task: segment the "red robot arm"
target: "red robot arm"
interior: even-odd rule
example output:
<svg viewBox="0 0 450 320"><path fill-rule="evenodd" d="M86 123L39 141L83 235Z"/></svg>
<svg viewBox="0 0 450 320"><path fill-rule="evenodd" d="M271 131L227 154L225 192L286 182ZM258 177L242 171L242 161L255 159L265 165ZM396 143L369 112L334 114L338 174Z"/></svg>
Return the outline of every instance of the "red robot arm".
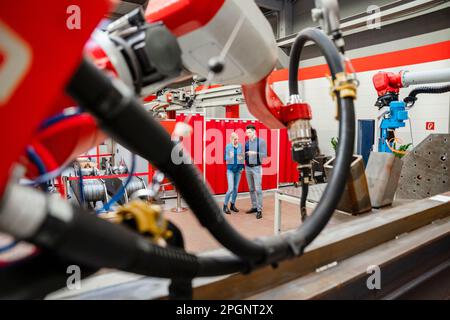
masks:
<svg viewBox="0 0 450 320"><path fill-rule="evenodd" d="M372 79L374 86L377 91L378 96L382 96L388 93L392 93L399 94L399 89L403 87L402 82L402 73L383 72L379 72L374 75Z"/></svg>

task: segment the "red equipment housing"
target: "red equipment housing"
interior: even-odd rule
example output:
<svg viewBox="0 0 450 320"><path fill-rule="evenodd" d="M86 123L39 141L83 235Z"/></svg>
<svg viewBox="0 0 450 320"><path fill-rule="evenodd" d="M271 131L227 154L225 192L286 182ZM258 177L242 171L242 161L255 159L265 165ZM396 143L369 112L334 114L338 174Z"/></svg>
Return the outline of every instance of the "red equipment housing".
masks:
<svg viewBox="0 0 450 320"><path fill-rule="evenodd" d="M399 89L403 87L402 80L402 73L383 72L379 72L374 75L372 79L374 86L377 91L378 96L382 96L388 93L394 93L399 94Z"/></svg>
<svg viewBox="0 0 450 320"><path fill-rule="evenodd" d="M106 0L91 1L87 0L64 0L52 1L48 6L32 0L25 0L12 3L4 1L0 2L0 31L2 39L0 46L0 54L3 58L0 64L0 86L2 90L0 101L0 119L4 120L0 128L0 133L3 149L9 151L0 157L0 194L2 194L10 175L12 167L25 152L26 146L30 144L41 122L49 116L60 110L55 110L55 104L81 59L82 50L92 31L110 7L110 1ZM83 13L80 29L71 27L69 22L77 12ZM39 21L39 32L36 32L36 17L41 17Z"/></svg>
<svg viewBox="0 0 450 320"><path fill-rule="evenodd" d="M95 27L110 7L111 1L67 0L52 1L50 6L42 6L31 0L26 0L17 5L0 3L0 33L5 40L0 46L0 71L7 74L8 83L2 73L0 81L0 119L8 119L0 129L3 140L3 148L10 151L0 159L0 195L9 177L11 167L25 151L26 145L33 145L49 168L60 166L104 140L105 135L101 133L92 116L86 114L62 121L53 127L38 131L39 126L45 118L60 112L63 108L74 105L70 98L62 94L69 79L78 65L83 47L99 67L117 77L120 72L112 62L112 58L99 46L92 42L85 45ZM284 128L291 120L311 118L311 110L307 104L297 104L285 107L270 86L269 77L276 59L276 44L269 25L253 2L243 2L235 0L180 0L174 1L152 0L146 9L146 19L148 23L163 22L178 39L183 52L183 62L192 72L202 74L207 73L206 63L198 64L199 58L217 55L215 51L229 40L221 35L225 32L229 36L237 23L243 22L225 58L228 67L224 73L218 75L218 82L242 83L244 93L250 112L270 128ZM68 22L76 12L83 14L80 28L71 28ZM40 33L34 31L35 16L47 17L40 24ZM246 53L250 48L259 54L252 56ZM28 175L34 175L38 172L30 166ZM20 132L12 139L7 136L12 132ZM19 122L10 119L24 119Z"/></svg>

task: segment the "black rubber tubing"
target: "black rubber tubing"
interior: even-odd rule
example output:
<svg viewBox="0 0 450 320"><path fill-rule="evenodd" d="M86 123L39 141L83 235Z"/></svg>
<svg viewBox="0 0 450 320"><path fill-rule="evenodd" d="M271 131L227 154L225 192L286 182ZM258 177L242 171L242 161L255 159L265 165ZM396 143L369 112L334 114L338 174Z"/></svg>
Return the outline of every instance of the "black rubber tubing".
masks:
<svg viewBox="0 0 450 320"><path fill-rule="evenodd" d="M350 169L353 153L355 129L355 119L353 99L349 98L342 99L338 96L337 98L340 118L339 125L339 142L336 155L335 164L327 186L324 191L320 201L311 215L292 236L292 241L302 252L307 245L315 238L326 225L331 217L341 198ZM306 42L313 41L319 48L325 58L330 70L333 81L337 73L343 72L344 68L341 56L332 42L322 31L314 28L308 28L299 33L291 49L289 69L289 89L290 95L298 95L298 76L299 64L302 50Z"/></svg>
<svg viewBox="0 0 450 320"><path fill-rule="evenodd" d="M173 145L169 135L164 130L139 104L134 98L110 89L111 85L110 80L105 77L90 63L84 61L68 86L68 92L85 108L89 110L100 119L103 127L126 146L147 159L173 179L181 193L202 224L213 234L220 243L244 260L257 265L279 261L292 256L292 252L301 252L320 232L329 220L342 194L352 159L354 135L354 119L353 100L348 98L338 102L341 117L339 138L341 142L337 151L336 165L322 199L313 214L296 232L291 233L286 237L272 237L263 242L252 242L239 235L225 220L218 206L193 165L189 164L174 165L170 157ZM199 258L197 276L205 276L231 273L245 270L247 264L232 256L212 258ZM328 43L308 28L304 33L300 33L294 46L300 48L297 59L299 59L302 46L309 40L315 41L324 54L333 76L344 69L339 66L340 57L332 42ZM297 79L298 66L293 76ZM92 91L90 83L97 89Z"/></svg>
<svg viewBox="0 0 450 320"><path fill-rule="evenodd" d="M355 118L353 102L352 98L338 99L340 116L339 131L339 141L336 158L334 162L334 167L328 183L317 206L309 217L293 235L293 240L296 246L300 246L302 252L306 246L312 242L315 238L327 224L339 202L344 190L350 170L350 166L352 161L354 143L355 125Z"/></svg>
<svg viewBox="0 0 450 320"><path fill-rule="evenodd" d="M102 128L126 147L148 160L174 181L177 188L202 225L227 249L244 260L254 264L263 263L266 259L268 254L265 246L260 243L246 239L230 226L208 188L194 165L189 163L190 159L185 158L185 163L175 164L172 160L171 156L175 146L166 130L142 107L138 100L128 94L129 90L119 91L123 84L112 85L111 81L117 81L108 78L92 64L84 59L67 87L68 93L82 106L96 116Z"/></svg>
<svg viewBox="0 0 450 320"><path fill-rule="evenodd" d="M246 270L246 266L236 258L231 257L227 259L205 257L200 259L195 255L186 252L185 250L173 247L162 247L153 243L133 230L126 226L111 223L82 208L72 206L72 219L65 223L57 222L50 214L31 239L26 239L42 248L48 249L62 257L92 268L101 268L106 267L148 276L176 279L191 279L200 276L204 273L217 275ZM219 266L214 265L223 261L229 262Z"/></svg>
<svg viewBox="0 0 450 320"><path fill-rule="evenodd" d="M416 96L419 94L440 94L448 92L450 92L450 84L446 84L448 85L437 86L433 87L429 86L418 87L412 90L409 94L407 98L414 99L415 101Z"/></svg>
<svg viewBox="0 0 450 320"><path fill-rule="evenodd" d="M293 45L290 53L289 72L289 91L290 95L299 95L298 84L299 63L302 50L306 42L313 41L319 48L325 58L330 70L332 78L334 79L336 74L344 71L342 59L335 46L331 40L321 31L319 29L311 28L306 28L298 34Z"/></svg>
<svg viewBox="0 0 450 320"><path fill-rule="evenodd" d="M302 188L300 204L300 210L302 221L305 217L306 219L306 203L308 195L309 188L309 184L303 182L302 186L301 186Z"/></svg>

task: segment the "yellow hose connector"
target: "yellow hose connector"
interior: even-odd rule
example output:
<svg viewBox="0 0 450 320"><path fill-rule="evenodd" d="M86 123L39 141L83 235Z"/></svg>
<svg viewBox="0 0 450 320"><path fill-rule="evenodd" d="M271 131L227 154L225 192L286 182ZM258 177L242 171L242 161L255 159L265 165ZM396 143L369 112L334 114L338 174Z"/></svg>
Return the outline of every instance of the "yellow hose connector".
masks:
<svg viewBox="0 0 450 320"><path fill-rule="evenodd" d="M357 97L357 93L358 81L354 77L350 76L345 72L336 73L336 77L334 82L330 75L326 76L330 83L330 94L336 106L336 115L334 119L339 120L339 110L337 102L337 97L344 98L352 98L354 101Z"/></svg>
<svg viewBox="0 0 450 320"><path fill-rule="evenodd" d="M331 95L335 101L336 97L339 92L339 97L344 98L349 98L356 99L357 95L357 82L353 79L349 77L346 72L336 73L336 79L333 81L331 81Z"/></svg>
<svg viewBox="0 0 450 320"><path fill-rule="evenodd" d="M134 200L122 206L117 210L116 214L121 223L129 221L134 221L138 232L144 235L150 235L155 242L162 239L166 240L172 237L172 233L168 228L168 221L164 218L161 207L157 205L153 205L141 200Z"/></svg>

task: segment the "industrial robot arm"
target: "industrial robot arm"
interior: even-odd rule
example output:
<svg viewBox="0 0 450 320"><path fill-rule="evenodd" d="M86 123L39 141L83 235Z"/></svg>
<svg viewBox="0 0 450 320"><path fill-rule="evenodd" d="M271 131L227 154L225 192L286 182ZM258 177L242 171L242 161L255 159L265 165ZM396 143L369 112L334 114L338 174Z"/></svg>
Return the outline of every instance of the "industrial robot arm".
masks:
<svg viewBox="0 0 450 320"><path fill-rule="evenodd" d="M411 85L417 85L446 82L450 82L450 68L445 69L420 71L401 71L397 73L387 72L379 72L373 76L372 80L378 96L375 106L379 108L384 108L389 109L383 112L379 135L378 148L378 152L392 152L393 149L391 145L393 140L395 140L395 130L405 126L405 121L408 120L408 109L412 107L417 99L416 95L425 93L434 94L444 93L450 91L450 85L418 87L412 90L406 98L402 101L399 99L400 89L409 87Z"/></svg>
<svg viewBox="0 0 450 320"><path fill-rule="evenodd" d="M378 95L377 101L375 105L379 107L388 106L390 102L398 100L399 93L401 88L406 88L412 85L418 85L435 83L450 82L450 68L445 69L420 71L410 71L404 70L397 73L389 72L379 72L374 75L372 79L373 83Z"/></svg>

